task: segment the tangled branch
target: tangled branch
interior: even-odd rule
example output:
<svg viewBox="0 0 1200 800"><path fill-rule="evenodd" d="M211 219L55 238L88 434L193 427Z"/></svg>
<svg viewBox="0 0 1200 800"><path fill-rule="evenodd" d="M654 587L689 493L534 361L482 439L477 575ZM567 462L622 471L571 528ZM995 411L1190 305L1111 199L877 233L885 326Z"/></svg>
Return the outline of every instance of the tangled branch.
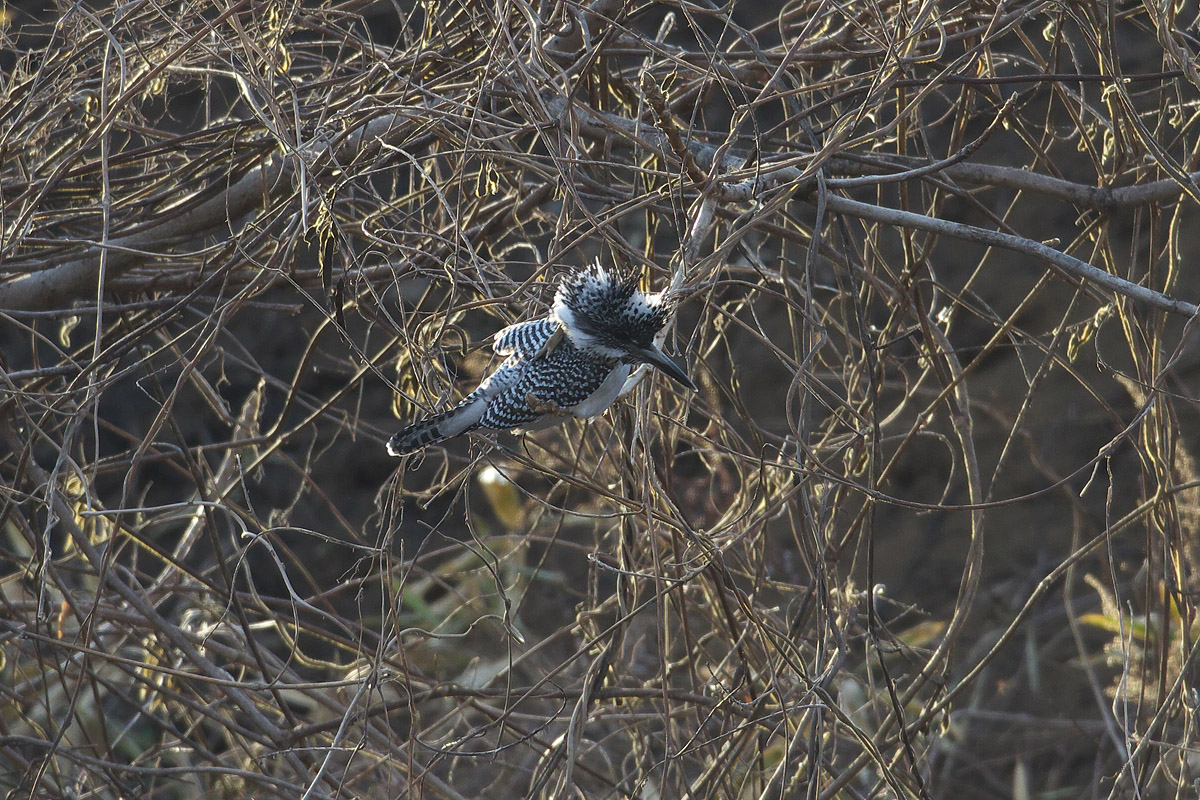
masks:
<svg viewBox="0 0 1200 800"><path fill-rule="evenodd" d="M1050 3L739 3L375 4L133 3L6 18L7 77L0 91L0 732L0 786L17 797L287 797L971 797L1174 793L1194 780L1193 665L1200 486L1190 445L1196 420L1194 333L1200 284L1185 262L1197 207L1196 44L1170 8ZM701 388L686 395L650 375L605 417L544 430L461 439L395 462L382 445L398 425L455 401L489 369L488 339L500 327L543 313L562 274L599 257L680 296L669 344Z"/></svg>

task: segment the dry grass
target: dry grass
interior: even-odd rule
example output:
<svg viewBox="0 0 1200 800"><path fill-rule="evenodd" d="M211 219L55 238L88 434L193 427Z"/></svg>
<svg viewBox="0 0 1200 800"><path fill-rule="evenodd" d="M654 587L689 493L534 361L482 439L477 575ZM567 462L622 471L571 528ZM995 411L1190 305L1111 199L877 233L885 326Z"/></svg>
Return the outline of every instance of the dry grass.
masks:
<svg viewBox="0 0 1200 800"><path fill-rule="evenodd" d="M1195 271L1187 261L1197 206L1199 80L1191 24L1154 4L797 2L765 13L758 3L485 3L165 4L136 0L113 8L67 6L43 20L8 9L0 135L0 785L14 797L585 797L589 798L1184 797L1195 791L1197 537ZM459 396L489 365L484 340L501 325L543 312L558 276L595 258L633 266L684 297L671 342L702 389L685 395L656 375L600 420L534 433L464 439L395 463L381 444L395 426Z"/></svg>

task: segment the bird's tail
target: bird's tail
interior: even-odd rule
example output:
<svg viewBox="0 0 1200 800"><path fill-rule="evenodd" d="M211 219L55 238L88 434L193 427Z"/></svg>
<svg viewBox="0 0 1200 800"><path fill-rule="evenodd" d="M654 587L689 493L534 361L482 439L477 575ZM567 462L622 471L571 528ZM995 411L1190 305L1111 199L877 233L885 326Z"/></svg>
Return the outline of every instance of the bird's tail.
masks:
<svg viewBox="0 0 1200 800"><path fill-rule="evenodd" d="M483 408L476 409L476 405L484 405L475 398L469 397L457 406L446 411L423 419L402 429L392 436L387 444L388 453L393 456L402 456L468 432L478 427Z"/></svg>

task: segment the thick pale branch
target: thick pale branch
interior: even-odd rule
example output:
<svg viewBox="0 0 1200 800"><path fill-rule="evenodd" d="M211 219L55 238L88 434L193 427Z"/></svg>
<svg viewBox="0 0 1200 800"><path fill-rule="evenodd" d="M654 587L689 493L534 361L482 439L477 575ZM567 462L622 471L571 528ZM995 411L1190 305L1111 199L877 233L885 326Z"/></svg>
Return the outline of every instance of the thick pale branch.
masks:
<svg viewBox="0 0 1200 800"><path fill-rule="evenodd" d="M852 200L830 193L827 199L829 210L888 224L928 231L1027 254L1053 265L1072 275L1139 303L1171 313L1192 316L1197 313L1197 305L1170 297L1118 277L1034 240L899 210L885 208ZM1120 189L1088 187L1017 170L948 162L946 171L958 178L982 181L993 179L1020 182L1019 186L1101 209L1151 202L1167 198L1181 191L1175 181L1164 181ZM576 105L572 106L585 132L609 138L615 133L638 141L664 157L674 155L668 136L645 123ZM718 184L712 188L714 196L724 201L750 201L773 187L808 179L802 167L789 165L773 168L766 166L753 178L732 183ZM687 143L703 168L711 169L717 149L692 141ZM566 101L552 100L547 103L552 113L566 111ZM735 156L725 158L722 166L727 170L735 169Z"/></svg>
<svg viewBox="0 0 1200 800"><path fill-rule="evenodd" d="M92 246L79 258L0 284L0 310L33 311L59 308L95 293L102 252L107 249L105 268L106 280L113 280L123 272L153 259L171 255L163 249L173 243L190 240L222 227L232 228L255 212L293 191L292 179L296 160L276 153L220 193L183 214L133 234L112 238L105 244ZM336 161L342 163L359 156L370 155L382 139L403 129L411 115L387 112L348 132L332 150ZM324 145L311 152L315 163L332 146Z"/></svg>
<svg viewBox="0 0 1200 800"><path fill-rule="evenodd" d="M224 192L197 206L185 215L130 235L110 239L106 245L94 245L80 258L0 284L0 310L46 310L70 303L95 291L102 253L107 248L106 274L111 280L123 271L159 256L151 251L167 241L198 236L222 224L234 224L261 205L287 171L282 157L274 156L233 184Z"/></svg>
<svg viewBox="0 0 1200 800"><path fill-rule="evenodd" d="M1057 199L1082 208L1106 211L1143 206L1179 197L1184 191L1179 182L1171 179L1120 187L1097 186L1074 182L1022 169L988 164L962 163L957 154L939 164L931 164L915 159L898 160L893 156L872 166L873 159L850 156L836 156L828 163L831 173L860 176L868 169L902 169L897 175L883 172L876 176L881 183L940 174L957 181L1026 191ZM754 177L735 181L732 175L716 190L724 201L748 201L774 187L802 180L811 180L811 172L806 165L811 153L780 154L766 162L746 166L743 157L731 153L723 159L721 172L731 173L744 167L754 172ZM668 136L648 123L585 107L577 103L571 106L585 134L609 142L618 141L612 134L617 134L665 157L674 157ZM711 168L718 148L692 139L686 145L703 168ZM551 114L561 114L566 108L566 100L556 98L546 101ZM857 176L846 185L862 185L864 180ZM1200 171L1187 176L1194 182L1200 183ZM840 188L838 178L830 178L830 188Z"/></svg>
<svg viewBox="0 0 1200 800"><path fill-rule="evenodd" d="M860 218L896 226L927 231L981 244L999 247L1026 254L1053 265L1074 276L1145 305L1171 313L1193 317L1199 309L1195 304L1169 297L1111 274L1039 242L1012 235L930 217L905 211L880 207L832 195L827 200L829 210Z"/></svg>
<svg viewBox="0 0 1200 800"><path fill-rule="evenodd" d="M1102 187L1077 183L1023 169L985 164L961 163L948 166L943 174L955 180L980 185L987 185L1027 191L1068 202L1078 207L1105 211L1136 207L1173 200L1185 193L1178 180L1168 179L1121 187ZM1200 181L1200 172L1189 175L1193 182Z"/></svg>

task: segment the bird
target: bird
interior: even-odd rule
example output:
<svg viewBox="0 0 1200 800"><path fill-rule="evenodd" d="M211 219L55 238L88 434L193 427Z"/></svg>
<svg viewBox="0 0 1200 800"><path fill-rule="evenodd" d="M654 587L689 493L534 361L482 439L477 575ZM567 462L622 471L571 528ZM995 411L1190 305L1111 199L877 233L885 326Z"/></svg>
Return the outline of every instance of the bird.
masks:
<svg viewBox="0 0 1200 800"><path fill-rule="evenodd" d="M548 316L511 325L493 335L493 351L506 359L457 405L404 427L390 438L386 449L391 456L402 456L481 428L494 431L543 428L571 417L585 420L599 416L621 396L633 370L643 364L655 368L689 390L698 388L686 372L660 349L665 327L677 303L666 293L642 292L637 274L607 269L598 262L564 277L559 284Z"/></svg>

